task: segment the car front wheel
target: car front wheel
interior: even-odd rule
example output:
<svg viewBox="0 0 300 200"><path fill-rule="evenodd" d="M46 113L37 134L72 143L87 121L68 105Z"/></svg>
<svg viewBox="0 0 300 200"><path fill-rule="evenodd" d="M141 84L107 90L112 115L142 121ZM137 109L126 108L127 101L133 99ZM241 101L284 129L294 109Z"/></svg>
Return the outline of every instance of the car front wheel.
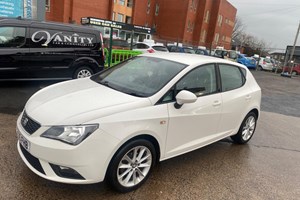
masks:
<svg viewBox="0 0 300 200"><path fill-rule="evenodd" d="M248 142L252 137L255 131L256 127L257 117L255 113L251 112L245 117L245 118L242 123L237 134L232 136L231 137L234 142L240 144L244 144Z"/></svg>
<svg viewBox="0 0 300 200"><path fill-rule="evenodd" d="M136 189L142 185L147 179L155 163L156 157L155 149L152 143L147 140L142 139L138 139L130 142L124 145L117 153L112 160L110 164L109 168L107 172L107 180L110 185L115 189L120 192L129 192Z"/></svg>

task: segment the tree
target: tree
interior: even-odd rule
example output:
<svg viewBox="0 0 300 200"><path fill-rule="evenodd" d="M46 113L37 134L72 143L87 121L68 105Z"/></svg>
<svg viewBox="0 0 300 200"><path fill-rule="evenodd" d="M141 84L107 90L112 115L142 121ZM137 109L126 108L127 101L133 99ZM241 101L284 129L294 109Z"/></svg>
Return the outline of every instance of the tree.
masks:
<svg viewBox="0 0 300 200"><path fill-rule="evenodd" d="M242 21L241 18L240 19L237 15L235 22L232 34L232 40L240 40L241 36L243 35L245 30L245 26Z"/></svg>

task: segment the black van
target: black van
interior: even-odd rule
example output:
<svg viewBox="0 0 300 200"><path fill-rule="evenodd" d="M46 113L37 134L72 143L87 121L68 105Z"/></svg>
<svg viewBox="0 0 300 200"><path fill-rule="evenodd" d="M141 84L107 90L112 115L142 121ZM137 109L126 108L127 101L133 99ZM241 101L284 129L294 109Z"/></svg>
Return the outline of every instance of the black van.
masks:
<svg viewBox="0 0 300 200"><path fill-rule="evenodd" d="M0 19L0 80L53 79L65 79L86 77L103 70L105 59L102 43L103 45L102 37L100 31L90 27L85 27L74 25L34 21L32 20L5 18Z"/></svg>

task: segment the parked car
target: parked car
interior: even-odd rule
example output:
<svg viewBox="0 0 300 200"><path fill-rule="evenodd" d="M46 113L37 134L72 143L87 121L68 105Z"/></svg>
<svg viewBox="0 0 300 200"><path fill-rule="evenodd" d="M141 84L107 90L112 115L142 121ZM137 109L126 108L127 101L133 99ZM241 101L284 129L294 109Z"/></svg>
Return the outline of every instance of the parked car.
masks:
<svg viewBox="0 0 300 200"><path fill-rule="evenodd" d="M100 32L93 28L79 26L66 24L42 22L32 20L5 18L0 19L0 80L12 80L19 79L23 80L32 79L61 79L80 78L89 76L102 70L105 62L102 44L102 37Z"/></svg>
<svg viewBox="0 0 300 200"><path fill-rule="evenodd" d="M171 52L175 52L184 53L195 54L195 50L189 47L185 47L173 45L168 45L167 47L170 53Z"/></svg>
<svg viewBox="0 0 300 200"><path fill-rule="evenodd" d="M250 69L256 69L256 60L254 58L250 57L248 57L244 54L238 54L238 57L237 62L244 65Z"/></svg>
<svg viewBox="0 0 300 200"><path fill-rule="evenodd" d="M263 70L272 71L273 67L273 65L270 58L260 57L258 67L259 70Z"/></svg>
<svg viewBox="0 0 300 200"><path fill-rule="evenodd" d="M154 53L158 51L159 52L168 52L168 50L164 45L160 44L150 43L143 42L139 42L133 45L133 50L143 51L141 52L146 53Z"/></svg>
<svg viewBox="0 0 300 200"><path fill-rule="evenodd" d="M295 65L292 70L292 75L296 76L294 75L300 75L300 64L296 65ZM283 68L283 72L287 72L290 73L291 71L291 67L287 67L287 66Z"/></svg>
<svg viewBox="0 0 300 200"><path fill-rule="evenodd" d="M254 134L257 120L260 114L261 90L251 73L244 65L206 56L172 53L169 54L144 54L130 59L89 78L67 81L50 86L39 91L30 98L17 121L18 151L25 164L35 173L44 178L58 182L78 184L85 184L99 182L105 179L112 187L121 192L131 191L142 185L147 179L151 171L156 163L197 149L230 136L235 143L246 144Z"/></svg>
<svg viewBox="0 0 300 200"><path fill-rule="evenodd" d="M214 54L211 55L215 57L221 58L235 62L237 61L238 55L236 51L232 50L216 49L215 51L214 49Z"/></svg>
<svg viewBox="0 0 300 200"><path fill-rule="evenodd" d="M116 38L112 40L112 49L130 50L130 45L126 40L120 39L116 39ZM110 44L110 39L108 38L104 38L104 46L105 48L109 48Z"/></svg>
<svg viewBox="0 0 300 200"><path fill-rule="evenodd" d="M204 55L209 55L208 51L205 49L195 49L195 54Z"/></svg>

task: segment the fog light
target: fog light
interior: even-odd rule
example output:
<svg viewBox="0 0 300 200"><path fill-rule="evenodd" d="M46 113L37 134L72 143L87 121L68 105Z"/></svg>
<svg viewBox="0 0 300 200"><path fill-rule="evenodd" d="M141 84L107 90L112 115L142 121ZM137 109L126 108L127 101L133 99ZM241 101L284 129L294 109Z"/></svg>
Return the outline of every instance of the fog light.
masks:
<svg viewBox="0 0 300 200"><path fill-rule="evenodd" d="M75 170L71 168L63 166L55 165L50 163L50 165L53 170L57 176L64 178L77 179L84 180L84 178Z"/></svg>

